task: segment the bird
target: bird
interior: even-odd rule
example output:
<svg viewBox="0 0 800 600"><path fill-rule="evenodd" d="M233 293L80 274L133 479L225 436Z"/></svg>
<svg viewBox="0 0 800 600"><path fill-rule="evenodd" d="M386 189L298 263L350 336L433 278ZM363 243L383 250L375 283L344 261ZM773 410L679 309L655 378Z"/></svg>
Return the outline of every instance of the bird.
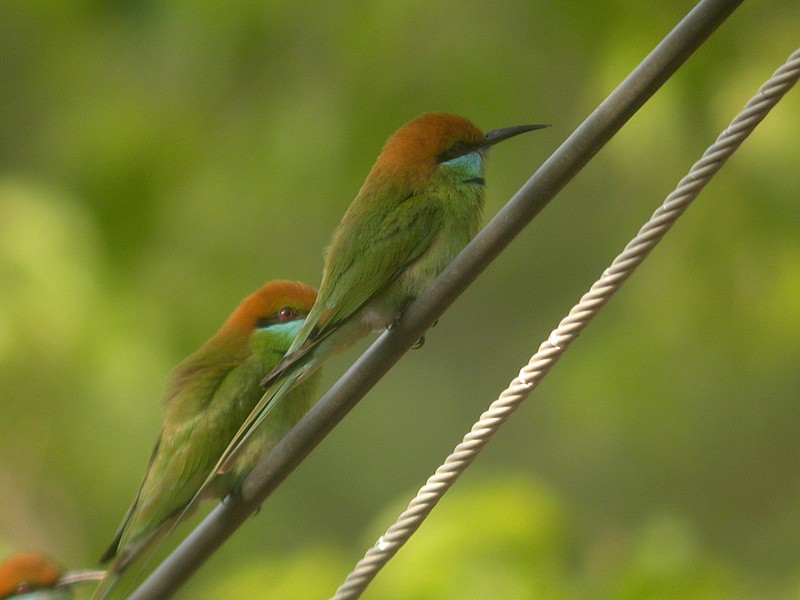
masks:
<svg viewBox="0 0 800 600"><path fill-rule="evenodd" d="M488 152L493 145L522 133L548 127L541 124L510 127L484 133L466 118L447 113L425 113L400 127L386 142L375 163L335 231L325 256L322 278L316 302L284 357L261 383L267 391L220 458L219 467L234 459L262 420L279 407L288 392L312 375L327 358L343 351L372 331L384 329L397 322L406 307L421 294L478 232L481 225L485 194L484 168Z"/></svg>
<svg viewBox="0 0 800 600"><path fill-rule="evenodd" d="M103 577L104 571L85 569L73 570L65 572L63 567L47 556L39 552L24 551L12 554L0 563L0 600L69 600L73 598L72 588L79 584L98 581Z"/></svg>
<svg viewBox="0 0 800 600"><path fill-rule="evenodd" d="M30 552L19 552L5 559L0 565L0 599L15 598L34 598L69 599L71 595L68 589L55 589L63 571L62 567L50 559L38 553Z"/></svg>
<svg viewBox="0 0 800 600"><path fill-rule="evenodd" d="M303 384L294 388L281 406L250 440L236 462L224 471L212 468L242 423L262 396L261 380L280 362L314 303L316 294L314 289L302 283L290 281L271 281L244 299L215 335L178 365L171 373L163 400L163 424L151 455L148 468L140 487L111 544L101 558L101 563L114 560L92 599L108 597L125 570L184 518L201 499L223 498L238 487L249 472L313 404L317 377L308 378Z"/></svg>

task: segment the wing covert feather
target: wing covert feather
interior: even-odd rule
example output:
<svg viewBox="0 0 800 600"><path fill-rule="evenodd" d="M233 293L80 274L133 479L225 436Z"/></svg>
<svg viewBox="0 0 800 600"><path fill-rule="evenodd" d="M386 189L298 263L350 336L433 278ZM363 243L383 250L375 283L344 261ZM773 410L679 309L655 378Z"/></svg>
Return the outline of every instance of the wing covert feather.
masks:
<svg viewBox="0 0 800 600"><path fill-rule="evenodd" d="M319 303L327 312L324 323L318 323L317 328L320 336L349 318L376 296L389 287L404 270L427 250L440 231L444 209L441 203L435 196L422 194L409 197L388 211L374 219L356 222L351 220L352 226L343 230L337 237L331 249L336 258L330 269Z"/></svg>

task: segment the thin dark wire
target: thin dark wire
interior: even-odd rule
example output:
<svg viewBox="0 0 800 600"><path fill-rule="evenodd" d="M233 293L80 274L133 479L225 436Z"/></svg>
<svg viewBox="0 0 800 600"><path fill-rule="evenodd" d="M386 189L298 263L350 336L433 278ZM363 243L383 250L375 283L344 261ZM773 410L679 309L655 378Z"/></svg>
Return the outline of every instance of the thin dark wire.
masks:
<svg viewBox="0 0 800 600"><path fill-rule="evenodd" d="M379 338L350 368L295 427L272 450L267 458L246 479L240 497L229 497L203 521L130 597L136 600L162 600L170 597L256 509L305 457L423 334L442 313L478 276L647 100L744 0L701 0L695 7L551 156L467 247L404 313L401 322Z"/></svg>
<svg viewBox="0 0 800 600"><path fill-rule="evenodd" d="M770 78L696 163L623 251L550 335L510 384L489 407L453 451L419 491L408 507L366 553L336 592L333 600L352 600L360 597L375 576L417 530L439 501L476 457L500 427L537 386L570 345L658 243L728 159L800 77L800 50L796 50Z"/></svg>

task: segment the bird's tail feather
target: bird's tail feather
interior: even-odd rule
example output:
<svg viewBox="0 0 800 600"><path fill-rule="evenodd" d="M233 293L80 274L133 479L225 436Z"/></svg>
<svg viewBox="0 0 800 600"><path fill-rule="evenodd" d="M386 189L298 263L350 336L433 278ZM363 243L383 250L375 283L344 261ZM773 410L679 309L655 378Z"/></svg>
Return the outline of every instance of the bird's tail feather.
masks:
<svg viewBox="0 0 800 600"><path fill-rule="evenodd" d="M169 517L154 530L136 542L128 545L114 557L114 561L107 571L105 576L90 600L106 600L110 595L121 579L129 570L134 563L138 563L132 581L138 580L163 544L186 515L185 509L178 517Z"/></svg>
<svg viewBox="0 0 800 600"><path fill-rule="evenodd" d="M283 359L273 368L261 382L260 386L266 390L265 397L269 392L270 388L284 376L286 375L287 371L307 355L312 346L304 346L289 354L285 355Z"/></svg>
<svg viewBox="0 0 800 600"><path fill-rule="evenodd" d="M298 383L303 374L303 371L296 371L277 381L267 390L262 398L263 405L254 409L232 441L219 463L219 471L224 472L231 468L239 453L245 446L250 437L269 414L278 406L280 402Z"/></svg>

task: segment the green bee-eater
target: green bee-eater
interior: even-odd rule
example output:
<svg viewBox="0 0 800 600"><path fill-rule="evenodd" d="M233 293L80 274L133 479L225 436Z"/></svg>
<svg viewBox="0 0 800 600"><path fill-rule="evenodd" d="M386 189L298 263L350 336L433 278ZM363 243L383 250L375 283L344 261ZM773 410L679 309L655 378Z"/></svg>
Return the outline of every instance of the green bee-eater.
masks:
<svg viewBox="0 0 800 600"><path fill-rule="evenodd" d="M485 191L484 167L489 147L521 133L546 127L542 125L517 126L483 133L467 119L447 113L422 114L403 126L389 138L371 171L338 227L326 255L321 285L316 302L284 358L261 384L268 390L220 460L220 466L233 459L261 420L284 401L286 393L314 372L326 358L345 349L371 331L386 328L397 320L407 305L421 294L477 233L481 225Z"/></svg>
<svg viewBox="0 0 800 600"><path fill-rule="evenodd" d="M36 553L22 552L13 555L0 563L0 599L12 598L39 599L68 599L72 596L68 588L55 589L62 572L62 567L48 558Z"/></svg>
<svg viewBox="0 0 800 600"><path fill-rule="evenodd" d="M188 513L187 508L197 500L223 497L238 486L246 475L305 413L312 404L316 376L293 389L287 399L258 430L230 468L223 471L214 468L219 458L262 395L261 380L280 362L314 303L316 295L312 288L298 282L276 281L267 284L245 299L214 336L175 368L171 375L165 397L163 425L139 491L101 562L115 558L106 578L95 593L95 598L105 598L126 568Z"/></svg>
<svg viewBox="0 0 800 600"><path fill-rule="evenodd" d="M0 562L0 600L69 600L73 598L72 587L82 583L99 581L105 572L94 570L76 570L65 572L61 566L46 556L35 552L18 552Z"/></svg>

